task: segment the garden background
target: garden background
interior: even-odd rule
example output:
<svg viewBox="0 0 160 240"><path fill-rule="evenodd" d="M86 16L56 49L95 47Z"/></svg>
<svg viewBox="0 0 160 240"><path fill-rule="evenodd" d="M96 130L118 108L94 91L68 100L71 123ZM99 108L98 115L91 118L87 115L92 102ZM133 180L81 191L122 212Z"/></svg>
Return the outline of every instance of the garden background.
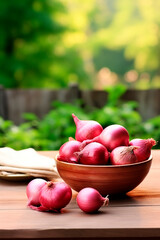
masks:
<svg viewBox="0 0 160 240"><path fill-rule="evenodd" d="M0 86L0 147L7 146L17 149L32 147L38 150L54 150L59 148L70 136L74 137L75 127L71 114L74 112L80 119L92 119L101 123L103 127L116 123L121 124L127 128L131 138L137 137L142 138L154 137L157 142L156 148L159 148L160 132L160 115L144 117L144 115L139 109L139 103L136 97L128 100L122 97L129 91L135 90L141 94L154 90L152 94L145 95L145 100L152 108L157 107L157 99L153 100L154 92L160 89L160 18L159 13L160 1L148 0L137 0L133 1L123 0L88 0L84 1L76 0L12 0L0 2ZM98 105L84 102L82 94L68 101L63 101L63 96L58 98L51 102L47 112L42 116L37 115L36 112L23 112L22 116L23 120L17 124L9 116L4 114L8 106L9 101L6 97L10 96L10 101L12 101L10 93L18 94L19 90L23 90L25 94L32 90L51 91L53 95L57 90L62 96L65 89L79 89L78 93L91 91L95 98L98 90L103 104ZM34 105L34 98L28 98L28 105ZM42 102L46 99L47 94L42 94ZM102 98L106 92L108 97ZM143 113L148 110L144 108ZM69 95L73 92L69 90Z"/></svg>

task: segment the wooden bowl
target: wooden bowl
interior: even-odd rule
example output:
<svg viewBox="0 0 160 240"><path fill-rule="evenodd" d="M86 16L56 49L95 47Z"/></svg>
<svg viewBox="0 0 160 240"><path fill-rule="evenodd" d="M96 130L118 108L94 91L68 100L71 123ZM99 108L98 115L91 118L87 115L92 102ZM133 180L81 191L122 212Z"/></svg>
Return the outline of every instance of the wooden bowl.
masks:
<svg viewBox="0 0 160 240"><path fill-rule="evenodd" d="M112 195L113 194L121 194L126 193L130 191L136 187L141 183L148 173L151 166L152 160L151 155L148 160L141 162L132 164L122 165L90 165L74 164L61 161L55 159L56 161L57 170L61 178L74 190L78 192L82 189L86 187L92 187L96 189L104 196L108 194Z"/></svg>

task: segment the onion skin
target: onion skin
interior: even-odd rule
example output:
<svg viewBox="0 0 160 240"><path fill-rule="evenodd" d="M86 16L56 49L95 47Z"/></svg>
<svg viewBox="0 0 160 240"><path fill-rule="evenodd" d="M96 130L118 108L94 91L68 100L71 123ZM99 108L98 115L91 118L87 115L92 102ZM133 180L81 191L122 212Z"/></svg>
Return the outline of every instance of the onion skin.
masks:
<svg viewBox="0 0 160 240"><path fill-rule="evenodd" d="M28 202L27 205L30 206L38 206L40 205L39 196L40 192L42 188L46 183L46 181L45 180L40 178L35 178L37 179L34 179L28 183L26 190L26 194L28 198Z"/></svg>
<svg viewBox="0 0 160 240"><path fill-rule="evenodd" d="M94 142L87 145L78 153L76 153L79 159L79 163L83 164L92 165L104 165L108 163L109 157L109 153L107 149L101 144L99 143Z"/></svg>
<svg viewBox="0 0 160 240"><path fill-rule="evenodd" d="M114 124L107 127L102 131L100 135L91 140L87 140L82 143L82 147L83 147L87 144L91 142L96 142L100 143L106 147L110 152L115 148L119 146L128 146L129 144L129 134L127 130L122 126L117 124Z"/></svg>
<svg viewBox="0 0 160 240"><path fill-rule="evenodd" d="M59 150L59 154L57 158L60 162L61 161L72 163L76 163L78 162L78 158L77 157L74 153L80 151L80 147L81 143L79 141L73 140L69 140L69 141L65 143L61 146Z"/></svg>
<svg viewBox="0 0 160 240"><path fill-rule="evenodd" d="M111 152L110 157L110 163L113 165L119 165L132 164L138 162L137 156L136 156L134 152L137 147L133 146L128 146L130 147L124 146L120 146L116 148Z"/></svg>
<svg viewBox="0 0 160 240"><path fill-rule="evenodd" d="M137 139L139 138L131 140L129 144L131 145L129 146L138 146L138 147L134 152L137 157L138 161L139 162L147 160L150 156L151 154L151 150L154 145L156 145L156 141L152 138L148 139Z"/></svg>
<svg viewBox="0 0 160 240"><path fill-rule="evenodd" d="M78 117L74 115L76 114L72 114L72 116L74 120L76 127L76 131L75 136L76 140L81 142L88 139L92 139L100 134L103 130L102 126L96 121L90 120L81 120L77 118Z"/></svg>
<svg viewBox="0 0 160 240"><path fill-rule="evenodd" d="M83 212L88 213L92 213L96 212L103 206L108 205L109 201L108 197L102 197L100 193L95 189L90 187L85 187L87 188L83 188L78 194L76 200L79 207Z"/></svg>
<svg viewBox="0 0 160 240"><path fill-rule="evenodd" d="M69 185L68 185L64 182L56 182L54 183L51 181L45 184L41 190L39 198L40 199L41 207L40 209L36 209L38 210L51 211L58 212L63 208L67 206L67 205L70 201L72 197L72 191Z"/></svg>

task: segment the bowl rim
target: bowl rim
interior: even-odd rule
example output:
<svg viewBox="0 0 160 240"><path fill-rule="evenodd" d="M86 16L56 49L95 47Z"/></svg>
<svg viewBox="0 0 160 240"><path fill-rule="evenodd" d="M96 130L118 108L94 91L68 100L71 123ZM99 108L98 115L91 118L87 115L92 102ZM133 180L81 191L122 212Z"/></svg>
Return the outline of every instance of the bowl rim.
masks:
<svg viewBox="0 0 160 240"><path fill-rule="evenodd" d="M56 162L58 162L65 165L71 166L75 166L85 168L85 167L96 168L94 167L99 168L113 168L130 167L144 164L148 162L152 161L153 158L151 154L150 157L146 160L140 162L128 164L118 165L93 165L85 164L71 163L63 161L59 161L57 158L57 156L60 154L57 154L54 158Z"/></svg>

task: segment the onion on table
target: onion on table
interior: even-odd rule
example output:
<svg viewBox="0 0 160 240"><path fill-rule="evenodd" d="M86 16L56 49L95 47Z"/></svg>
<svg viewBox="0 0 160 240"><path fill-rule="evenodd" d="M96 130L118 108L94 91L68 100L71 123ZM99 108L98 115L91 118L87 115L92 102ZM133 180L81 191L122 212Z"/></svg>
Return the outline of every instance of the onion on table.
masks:
<svg viewBox="0 0 160 240"><path fill-rule="evenodd" d="M68 185L64 182L58 182L46 181L42 179L38 178L40 179L34 179L27 185L26 192L28 199L28 205L31 209L39 211L47 211L60 212L61 209L67 206L70 201L72 197L72 191L69 185Z"/></svg>
<svg viewBox="0 0 160 240"><path fill-rule="evenodd" d="M80 209L84 212L88 213L92 213L96 212L103 206L107 206L109 202L109 200L108 196L104 197L95 189L90 187L85 187L87 188L84 188L78 193L77 198L77 203Z"/></svg>

